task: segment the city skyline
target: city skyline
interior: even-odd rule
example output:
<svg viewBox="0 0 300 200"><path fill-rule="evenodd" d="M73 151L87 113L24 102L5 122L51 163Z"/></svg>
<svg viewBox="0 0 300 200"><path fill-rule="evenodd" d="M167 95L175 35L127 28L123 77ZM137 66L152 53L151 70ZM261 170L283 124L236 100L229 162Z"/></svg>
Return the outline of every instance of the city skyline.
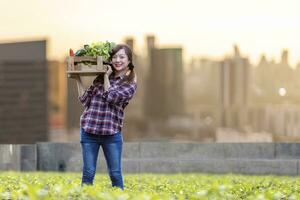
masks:
<svg viewBox="0 0 300 200"><path fill-rule="evenodd" d="M295 70L288 68L288 55L286 51L282 52L282 59L280 63L269 62L263 59L258 66L252 68L247 58L240 54L239 49L235 46L233 55L225 58L221 61L200 58L191 63L191 71L187 73L182 73L183 66L182 59L182 48L160 48L155 45L155 38L149 36L147 46L149 50L147 59L137 55L136 60L141 67L137 68L140 79L139 88L134 99L127 109L127 122L126 131L131 132L130 138L138 137L142 129L145 137L158 137L163 136L155 133L162 133L166 137L174 137L182 131L189 133L192 138L204 139L213 135L217 127L225 127L247 132L256 131L267 131L273 134L290 137L296 136L300 127L298 122L300 118L299 99L299 80L300 66ZM1 44L2 49L1 60L2 87L7 89L2 91L4 96L2 110L3 112L15 98L15 109L10 109L13 115L20 116L20 109L26 117L19 117L22 122L38 116L35 112L26 112L29 108L33 109L30 98L32 97L34 102L39 102L32 104L40 108L47 108L49 120L51 130L61 130L66 127L66 131L72 133L77 131L81 107L77 99L78 95L74 80L67 79L63 61L46 61L46 41L33 41L28 43ZM2 125L9 125L11 121L5 115ZM22 73L10 73L14 71L24 72L30 70L32 72L23 74L21 79L17 77ZM9 93L14 86L23 92ZM33 47L40 43L44 45L42 50ZM134 46L133 40L126 40L127 45ZM195 126L186 126L192 122ZM36 84L37 81L43 81L43 83ZM284 95L279 91L284 89ZM32 87L35 83L38 87Z"/></svg>
<svg viewBox="0 0 300 200"><path fill-rule="evenodd" d="M288 49L290 53L290 62L293 67L300 62L300 43L297 37L300 33L299 19L300 15L297 9L300 4L297 0L277 1L266 0L262 1L242 1L232 0L224 2L212 1L187 1L171 0L161 1L155 0L150 2L133 0L127 1L100 1L90 0L83 3L77 0L69 1L42 1L32 0L24 2L14 0L0 2L0 6L3 10L0 14L2 19L0 23L1 27L5 27L0 34L0 43L46 38L49 43L47 54L48 59L63 59L67 54L69 48L76 49L87 43L106 40L118 42L122 42L128 36L136 38L137 53L142 55L145 50L145 38L147 34L154 34L158 39L159 47L170 46L182 46L184 60L193 56L205 56L220 59L227 55L234 44L239 46L243 54L249 57L250 61L255 63L259 61L261 54L265 54L268 59L279 60L282 49Z"/></svg>

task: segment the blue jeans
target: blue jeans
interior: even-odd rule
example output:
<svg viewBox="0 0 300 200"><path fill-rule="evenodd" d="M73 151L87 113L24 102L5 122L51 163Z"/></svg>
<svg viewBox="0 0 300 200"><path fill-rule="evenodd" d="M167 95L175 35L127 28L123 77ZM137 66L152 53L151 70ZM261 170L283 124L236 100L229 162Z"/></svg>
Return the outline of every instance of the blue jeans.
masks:
<svg viewBox="0 0 300 200"><path fill-rule="evenodd" d="M113 187L118 187L123 190L124 186L123 185L123 180L121 166L121 161L123 140L122 133L118 133L113 135L97 135L86 133L81 127L81 137L80 141L82 150L83 162L82 185L87 184L92 185L95 176L97 164L97 160L100 146L101 146L105 157L109 174Z"/></svg>

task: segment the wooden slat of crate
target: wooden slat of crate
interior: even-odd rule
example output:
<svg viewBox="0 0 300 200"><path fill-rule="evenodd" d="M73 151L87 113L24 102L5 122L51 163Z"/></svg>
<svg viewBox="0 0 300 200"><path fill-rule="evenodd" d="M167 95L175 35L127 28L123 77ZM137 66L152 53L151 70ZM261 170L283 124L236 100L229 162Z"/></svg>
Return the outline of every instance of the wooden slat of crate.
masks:
<svg viewBox="0 0 300 200"><path fill-rule="evenodd" d="M97 71L99 70L95 71L68 71L65 73L72 74L76 74L85 75L89 75L105 73L106 72L101 70Z"/></svg>
<svg viewBox="0 0 300 200"><path fill-rule="evenodd" d="M93 69L89 70L67 70L66 73L67 73L69 78L70 78L74 75L76 74L84 76L91 76L98 75L102 73L105 73L107 71L107 67L106 65L102 65L100 68L99 66L97 70L91 70ZM95 67L95 65L92 66Z"/></svg>
<svg viewBox="0 0 300 200"><path fill-rule="evenodd" d="M80 62L86 61L93 62L97 62L97 57L87 56L74 56L74 61L75 63Z"/></svg>
<svg viewBox="0 0 300 200"><path fill-rule="evenodd" d="M99 66L103 66L102 61L97 60L97 57L85 56L80 57L78 56L69 56L67 59L67 61L68 71L75 70L75 66L76 66L81 63L85 61L87 61L91 63L91 64L94 63L95 65L95 63Z"/></svg>
<svg viewBox="0 0 300 200"><path fill-rule="evenodd" d="M100 71L94 72L89 72L75 71L76 72L72 71L67 71L67 74L68 78L71 78L75 76L76 74L86 76L93 76L98 75L104 72L98 72Z"/></svg>

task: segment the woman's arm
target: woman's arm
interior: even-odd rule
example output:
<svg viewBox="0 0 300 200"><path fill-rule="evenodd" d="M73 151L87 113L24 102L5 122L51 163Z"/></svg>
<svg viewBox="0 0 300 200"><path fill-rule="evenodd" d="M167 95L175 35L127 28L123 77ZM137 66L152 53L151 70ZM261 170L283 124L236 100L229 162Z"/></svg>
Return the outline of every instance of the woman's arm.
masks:
<svg viewBox="0 0 300 200"><path fill-rule="evenodd" d="M123 84L114 89L111 89L111 88L106 91L104 91L102 96L104 100L105 101L109 103L116 104L123 103L127 103L133 96L134 95L137 88L137 87L136 83L125 83L127 84Z"/></svg>
<svg viewBox="0 0 300 200"><path fill-rule="evenodd" d="M113 71L112 70L111 66L107 65L107 70L105 74L104 75L104 91L108 91L108 90L110 86L109 76L110 76Z"/></svg>
<svg viewBox="0 0 300 200"><path fill-rule="evenodd" d="M83 96L83 95L85 91L85 89L82 83L81 79L79 75L75 75L74 78L75 79L77 84L78 92L79 97Z"/></svg>
<svg viewBox="0 0 300 200"><path fill-rule="evenodd" d="M93 90L93 85L91 86L87 89L83 86L80 76L78 74L76 75L72 75L71 79L72 78L76 80L76 81L78 92L78 98L80 102L81 102L84 107L88 107L90 103L91 99L91 95Z"/></svg>

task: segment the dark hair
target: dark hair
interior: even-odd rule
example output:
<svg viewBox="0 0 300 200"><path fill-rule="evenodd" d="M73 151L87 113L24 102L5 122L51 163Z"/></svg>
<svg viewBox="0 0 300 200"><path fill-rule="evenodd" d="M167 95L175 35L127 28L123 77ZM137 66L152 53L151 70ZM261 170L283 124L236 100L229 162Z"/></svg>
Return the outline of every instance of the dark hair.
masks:
<svg viewBox="0 0 300 200"><path fill-rule="evenodd" d="M133 83L136 76L136 74L134 70L133 59L133 55L132 51L128 45L124 44L118 44L113 48L111 53L110 54L109 62L111 67L112 67L113 72L112 72L111 76L114 76L115 72L114 68L111 63L112 59L112 58L119 50L124 49L125 52L127 56L129 61L130 61L128 65L130 72L130 73L127 77L127 74L124 79L120 82L125 83L125 82L129 83ZM100 82L101 83L105 82L104 81L103 73L95 79L93 83L95 84Z"/></svg>
<svg viewBox="0 0 300 200"><path fill-rule="evenodd" d="M110 63L112 59L112 58L119 50L123 49L128 58L129 62L128 66L130 71L130 74L124 78L122 82L126 82L130 83L134 82L134 79L136 75L134 69L135 66L133 64L133 55L132 51L128 45L124 44L118 44L113 48L111 53L110 54ZM112 66L113 72L112 74L114 74L114 69Z"/></svg>

